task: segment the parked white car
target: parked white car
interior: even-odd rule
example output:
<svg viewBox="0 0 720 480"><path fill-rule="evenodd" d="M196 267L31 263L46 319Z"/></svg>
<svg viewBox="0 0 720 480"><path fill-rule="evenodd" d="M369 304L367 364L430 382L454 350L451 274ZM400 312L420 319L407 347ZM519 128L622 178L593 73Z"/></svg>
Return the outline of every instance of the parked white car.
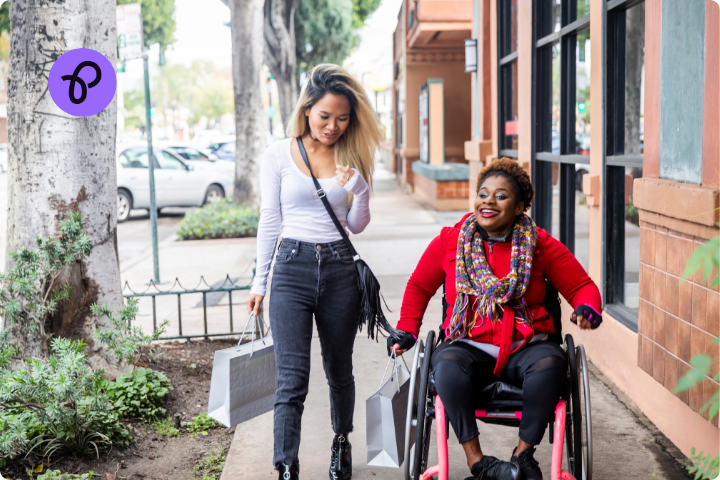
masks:
<svg viewBox="0 0 720 480"><path fill-rule="evenodd" d="M5 143L0 143L0 173L3 173L7 171L7 165L8 155L7 144Z"/></svg>
<svg viewBox="0 0 720 480"><path fill-rule="evenodd" d="M166 149L181 157L186 164L194 166L197 169L207 169L222 173L230 176L232 182L235 172L235 166L234 162L218 161L218 157L206 149L201 149L183 142L164 141L157 144L158 147Z"/></svg>
<svg viewBox="0 0 720 480"><path fill-rule="evenodd" d="M206 169L197 169L192 165L188 165L177 155L166 149L154 147L154 171L157 211L165 207L191 207L219 201L223 198L232 194L233 186L232 177L224 173ZM147 147L130 147L122 149L118 147L117 168L117 196L118 222L123 222L129 218L132 209L150 209L148 157Z"/></svg>

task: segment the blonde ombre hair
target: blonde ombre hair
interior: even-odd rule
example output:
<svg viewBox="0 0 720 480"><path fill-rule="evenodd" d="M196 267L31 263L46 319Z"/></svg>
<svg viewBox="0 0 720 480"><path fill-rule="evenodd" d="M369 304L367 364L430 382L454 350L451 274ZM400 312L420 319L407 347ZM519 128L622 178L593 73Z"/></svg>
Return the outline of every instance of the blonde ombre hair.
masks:
<svg viewBox="0 0 720 480"><path fill-rule="evenodd" d="M298 137L310 132L306 111L327 94L344 95L349 101L351 105L350 123L347 129L334 145L336 163L358 169L372 190L372 178L374 170L374 154L384 141L382 126L362 86L347 72L340 66L332 64L322 64L313 68L297 102L288 124L286 133L288 137Z"/></svg>

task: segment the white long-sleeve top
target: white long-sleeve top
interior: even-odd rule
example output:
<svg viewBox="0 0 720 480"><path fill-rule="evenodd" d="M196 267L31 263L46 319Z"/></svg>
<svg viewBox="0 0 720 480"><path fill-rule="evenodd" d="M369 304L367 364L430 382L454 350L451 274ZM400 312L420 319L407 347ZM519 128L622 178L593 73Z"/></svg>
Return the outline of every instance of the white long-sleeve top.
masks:
<svg viewBox="0 0 720 480"><path fill-rule="evenodd" d="M291 151L291 138L273 144L266 150L260 171L261 208L257 237L257 265L251 293L265 296L267 279L278 237L288 238L311 243L328 243L342 239L317 193L311 177L303 173L292 158ZM355 173L345 186L341 187L334 178L318 179L334 212L343 227L355 234L360 233L366 228L370 221L369 199L370 191L368 184L357 170L353 169ZM352 207L349 207L348 192L354 195Z"/></svg>

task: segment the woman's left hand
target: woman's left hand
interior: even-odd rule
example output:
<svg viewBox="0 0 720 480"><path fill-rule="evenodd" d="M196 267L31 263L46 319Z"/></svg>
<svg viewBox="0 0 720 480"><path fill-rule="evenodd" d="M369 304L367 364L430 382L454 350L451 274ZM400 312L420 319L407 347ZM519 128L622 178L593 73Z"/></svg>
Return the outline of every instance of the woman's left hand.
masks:
<svg viewBox="0 0 720 480"><path fill-rule="evenodd" d="M571 316L571 321L576 324L580 328L584 330L592 329L598 327L602 321L601 314L587 305L580 305L573 313Z"/></svg>
<svg viewBox="0 0 720 480"><path fill-rule="evenodd" d="M343 187L351 180L355 173L350 166L336 165L336 174L335 178L338 184Z"/></svg>

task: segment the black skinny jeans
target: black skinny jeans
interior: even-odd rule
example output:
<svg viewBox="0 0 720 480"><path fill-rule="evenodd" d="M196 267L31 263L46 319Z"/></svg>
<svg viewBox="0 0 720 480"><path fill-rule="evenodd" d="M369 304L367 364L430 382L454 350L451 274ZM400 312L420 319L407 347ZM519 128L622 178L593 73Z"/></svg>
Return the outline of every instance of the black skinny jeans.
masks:
<svg viewBox="0 0 720 480"><path fill-rule="evenodd" d="M531 344L510 356L499 380L523 389L523 406L519 432L520 439L532 445L538 445L544 436L546 427L562 392L566 377L567 365L565 354L560 346L550 341L538 341ZM444 405L447 416L461 444L471 440L479 435L475 413L476 400L481 389L497 380L493 372L497 360L482 350L463 342L444 342L433 353L432 360L436 389Z"/></svg>
<svg viewBox="0 0 720 480"><path fill-rule="evenodd" d="M318 332L326 377L330 388L331 423L336 434L347 434L353 430L353 416L355 400L355 384L352 368L353 347L359 320L360 298L354 261L343 241L321 244L316 244L283 238L278 250L272 278L269 306L271 326L277 365L277 388L274 410L274 466L279 469L280 465L297 463L301 432L301 419L308 390L311 361L310 357L314 316Z"/></svg>

